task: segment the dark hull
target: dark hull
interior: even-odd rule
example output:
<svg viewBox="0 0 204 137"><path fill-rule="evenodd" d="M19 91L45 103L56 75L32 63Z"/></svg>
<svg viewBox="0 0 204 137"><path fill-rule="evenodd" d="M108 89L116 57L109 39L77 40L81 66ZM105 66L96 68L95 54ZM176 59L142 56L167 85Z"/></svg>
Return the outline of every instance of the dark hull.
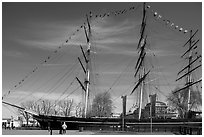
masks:
<svg viewBox="0 0 204 137"><path fill-rule="evenodd" d="M43 129L47 129L49 126L53 129L60 129L63 122L66 122L67 126L68 125L67 129L72 129L76 130L80 128L81 127L101 127L105 126L107 127L120 126L121 128L122 119L120 118L85 118L71 117L53 116L37 115L33 115L33 118L37 120L40 124L40 127ZM178 119L153 119L152 121L153 125L176 126L185 125L189 125L202 127L202 119ZM135 119L125 119L126 125L129 126L139 126L150 125L150 119L145 119L141 120Z"/></svg>

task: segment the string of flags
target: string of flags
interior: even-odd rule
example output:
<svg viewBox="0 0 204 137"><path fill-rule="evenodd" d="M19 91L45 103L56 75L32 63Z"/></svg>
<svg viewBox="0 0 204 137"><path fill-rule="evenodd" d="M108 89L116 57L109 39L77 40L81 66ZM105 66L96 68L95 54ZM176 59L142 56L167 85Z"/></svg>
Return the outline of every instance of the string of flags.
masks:
<svg viewBox="0 0 204 137"><path fill-rule="evenodd" d="M180 31L178 32L183 32L185 34L190 31L188 31L188 30L178 26L179 25L175 25L175 23L169 20L164 18L159 14L158 13L157 11L151 10L150 10L151 6L147 5L146 7L148 11L149 9L150 11L154 17L158 20L160 20L164 22L166 26L167 25L168 25L176 30Z"/></svg>
<svg viewBox="0 0 204 137"><path fill-rule="evenodd" d="M104 13L102 14L98 14L94 15L90 10L88 17L91 19L101 18L102 19L106 17L115 16L116 16L128 13L128 12L132 12L137 11L137 9L142 5L137 5L139 6L132 6L124 9L118 10L113 11ZM165 19L157 12L153 10L151 10L151 11L156 19L161 20L167 25L171 26L173 28L177 29L181 32L186 33L189 31L183 28L176 25L172 22L169 20ZM83 24L76 28L76 30L69 36L67 37L69 38L64 41L66 42L62 44L56 48L53 52L54 54L58 53L61 48L68 45L69 41L73 39L80 30L84 29L84 25L85 26L87 25L85 21ZM13 90L16 89L25 82L25 80L38 70L41 67L37 66L21 80L15 85L14 84ZM40 64L41 65L45 63L46 63L52 59L52 55L50 55L45 58ZM2 100L8 95L10 94L12 90L9 90L7 93L2 96ZM148 4L146 8L149 9L151 8Z"/></svg>
<svg viewBox="0 0 204 137"><path fill-rule="evenodd" d="M117 16L117 15L121 15L131 11L134 11L140 7L138 6L142 6L140 5L136 6L138 7L132 6L126 9L120 10L118 10L114 11L101 14L93 15L92 11L91 13L90 11L89 16L90 19L97 18L101 18L108 17L112 15ZM16 84L14 85L13 89L8 91L7 93L2 96L2 100L11 93L11 91L15 90L21 86L22 86L22 85L25 81L27 79L41 67L37 66L32 70L32 71L28 73L25 77ZM74 37L82 28L83 30L85 25L86 27L86 23L85 22L80 26L69 36L68 35L68 39L65 40L66 45L64 43L57 47L58 48L53 51L54 55L55 54L59 52L59 51L63 46L67 46L67 43L74 38ZM50 55L39 64L41 65L48 62L48 61L52 59L52 56Z"/></svg>

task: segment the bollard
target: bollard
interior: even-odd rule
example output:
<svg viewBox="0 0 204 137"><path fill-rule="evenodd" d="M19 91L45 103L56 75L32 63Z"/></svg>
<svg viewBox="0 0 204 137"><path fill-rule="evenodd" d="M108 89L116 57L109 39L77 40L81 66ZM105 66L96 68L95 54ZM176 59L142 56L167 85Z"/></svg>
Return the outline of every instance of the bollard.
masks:
<svg viewBox="0 0 204 137"><path fill-rule="evenodd" d="M79 132L83 132L83 127L79 127Z"/></svg>
<svg viewBox="0 0 204 137"><path fill-rule="evenodd" d="M190 135L192 135L192 128L190 128Z"/></svg>

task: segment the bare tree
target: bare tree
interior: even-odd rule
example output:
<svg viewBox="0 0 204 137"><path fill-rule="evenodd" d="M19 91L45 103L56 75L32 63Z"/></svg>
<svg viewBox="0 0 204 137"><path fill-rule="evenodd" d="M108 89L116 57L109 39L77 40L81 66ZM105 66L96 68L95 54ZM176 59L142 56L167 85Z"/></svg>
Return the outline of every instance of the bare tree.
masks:
<svg viewBox="0 0 204 137"><path fill-rule="evenodd" d="M26 101L28 102L21 103L21 107L31 110L35 110L36 109L35 104L35 102L33 101ZM31 117L32 116L20 109L18 111L21 116L23 116L23 117L26 121L26 122L28 126L28 122Z"/></svg>
<svg viewBox="0 0 204 137"><path fill-rule="evenodd" d="M52 112L53 105L50 100L43 100L41 106L41 113L45 115L49 115L53 113Z"/></svg>
<svg viewBox="0 0 204 137"><path fill-rule="evenodd" d="M188 109L188 89L181 90L180 92L173 93L179 89L180 88L177 88L168 95L167 100L169 105L174 109L178 111L180 118L185 118L186 113L187 115ZM200 107L202 103L202 99L199 91L191 91L190 102L190 109L195 108L193 109L198 109L199 105Z"/></svg>
<svg viewBox="0 0 204 137"><path fill-rule="evenodd" d="M103 117L107 117L111 116L113 106L112 103L111 97L109 92L103 92L105 93L101 93L97 94L93 100L92 107L91 116Z"/></svg>
<svg viewBox="0 0 204 137"><path fill-rule="evenodd" d="M60 109L59 105L57 105L56 101L53 105L52 110L52 114L55 115L59 115L60 113Z"/></svg>
<svg viewBox="0 0 204 137"><path fill-rule="evenodd" d="M73 108L73 99L69 100L63 100L58 103L58 105L61 111L64 116L70 116L71 114L71 112Z"/></svg>
<svg viewBox="0 0 204 137"><path fill-rule="evenodd" d="M83 117L84 113L84 104L83 106L82 102L79 102L75 107L75 113L76 117Z"/></svg>
<svg viewBox="0 0 204 137"><path fill-rule="evenodd" d="M74 102L73 99L69 99L71 100L63 100L58 102L58 103L50 101L51 100L43 100L39 102L31 101L27 101L21 104L22 107L27 109L30 110L31 110L39 114L46 115L57 115L70 116L74 106ZM19 109L19 114L23 116L27 121L29 120L31 116L26 114L24 111L20 110ZM79 113L82 113L79 111L78 109Z"/></svg>

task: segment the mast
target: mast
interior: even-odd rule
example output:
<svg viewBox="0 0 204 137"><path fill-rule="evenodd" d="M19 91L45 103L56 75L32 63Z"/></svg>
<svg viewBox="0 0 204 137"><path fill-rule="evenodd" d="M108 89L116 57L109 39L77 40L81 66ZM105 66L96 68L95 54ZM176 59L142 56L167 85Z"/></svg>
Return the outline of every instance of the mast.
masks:
<svg viewBox="0 0 204 137"><path fill-rule="evenodd" d="M189 73L191 70L191 64L190 66L192 59L192 51L190 51L189 54L189 62L188 67L189 65L188 70L187 84L186 82L187 85L191 84L191 73ZM188 101L187 110L189 113L190 109L190 98L191 92L191 88L189 85L188 90ZM189 42L189 51L191 49L192 45L192 40L191 38ZM192 29L190 32L190 38L192 37Z"/></svg>
<svg viewBox="0 0 204 137"><path fill-rule="evenodd" d="M85 26L84 27L87 40L87 48L86 63L86 76L84 84L85 83L86 90L85 95L85 118L87 117L88 107L89 97L89 93L90 77L90 58L91 42L91 29L88 17L86 14L87 19L88 29L88 36L87 33Z"/></svg>
<svg viewBox="0 0 204 137"><path fill-rule="evenodd" d="M146 5L144 1L143 8L143 16L141 30L141 37L139 42L138 47L139 48L141 49L141 53L140 53L142 56L140 60L140 64L142 64L138 66L138 71L140 67L141 69L141 77L145 76L144 60L144 58L146 54L145 50L146 38L144 38L144 34L146 23L146 12L145 5ZM140 99L139 108L139 112L138 119L140 120L141 118L142 108L143 94L144 90L143 92L144 88L144 80L143 80L140 87ZM137 69L136 72L137 74Z"/></svg>
<svg viewBox="0 0 204 137"><path fill-rule="evenodd" d="M186 82L184 83L186 83L184 87L174 92L174 94L185 89L187 89L188 94L187 99L187 116L186 114L187 118L189 115L188 115L191 108L191 92L192 92L191 90L193 85L198 83L202 81L202 79L200 79L196 81L195 82L192 78L192 72L196 70L203 65L201 65L201 64L193 68L193 64L197 61L198 61L199 58L201 58L201 55L196 57L193 61L193 55L194 53L193 52L195 48L196 50L197 46L195 46L199 41L198 39L196 42L192 40L192 39L198 31L198 29L193 35L192 33L192 29L190 32L190 37L186 43L185 43L183 47L188 44L189 44L188 50L180 57L183 58L188 52L188 57L185 59L188 59L188 65L184 67L181 71L178 72L178 75L182 73L185 69L186 71L187 72L183 74L183 75L176 79L176 81L177 81L185 77L186 78Z"/></svg>
<svg viewBox="0 0 204 137"><path fill-rule="evenodd" d="M139 57L136 63L135 70L135 71L134 77L136 78L138 73L139 77L139 79L137 83L131 93L132 94L136 89L136 88L140 87L139 104L139 112L138 117L139 121L141 118L142 108L143 96L145 81L146 76L148 75L150 71L149 70L146 74L145 71L145 64L144 64L146 52L145 48L146 44L147 35L145 35L146 19L146 5L144 2L143 7L143 15L141 27L140 34L141 34L140 37L138 44L137 49L139 49L140 55L139 53Z"/></svg>

